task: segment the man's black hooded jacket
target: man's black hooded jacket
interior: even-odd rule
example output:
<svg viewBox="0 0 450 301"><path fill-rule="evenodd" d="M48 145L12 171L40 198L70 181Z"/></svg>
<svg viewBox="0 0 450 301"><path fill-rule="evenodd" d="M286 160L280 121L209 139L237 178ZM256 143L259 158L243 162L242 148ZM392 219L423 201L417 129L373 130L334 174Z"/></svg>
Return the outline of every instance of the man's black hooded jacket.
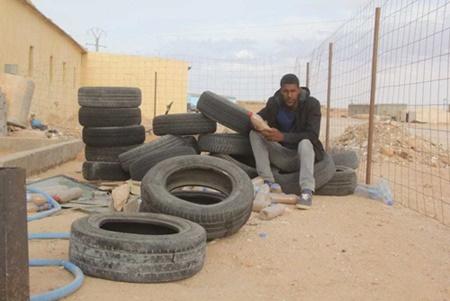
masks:
<svg viewBox="0 0 450 301"><path fill-rule="evenodd" d="M299 142L305 139L309 139L313 145L315 153L315 160L317 162L322 160L325 152L322 144L319 139L321 118L321 109L319 101L310 95L309 89L302 86L297 107L295 111L296 113L294 124L289 132L284 132L283 146L293 149L297 149ZM258 114L267 122L270 127L276 128L281 131L280 126L277 121L277 116L280 106L284 106L283 97L279 89L273 96L269 98L265 106Z"/></svg>

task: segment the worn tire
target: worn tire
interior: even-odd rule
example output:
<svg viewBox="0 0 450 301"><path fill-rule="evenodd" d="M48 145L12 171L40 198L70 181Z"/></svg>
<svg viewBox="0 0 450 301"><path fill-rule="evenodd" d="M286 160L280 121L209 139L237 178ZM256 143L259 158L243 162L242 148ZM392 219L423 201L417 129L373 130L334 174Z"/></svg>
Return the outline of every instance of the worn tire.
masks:
<svg viewBox="0 0 450 301"><path fill-rule="evenodd" d="M180 137L185 143L186 146L189 146L195 149L198 155L199 154L201 153L200 148L199 148L197 139L193 136L184 136Z"/></svg>
<svg viewBox="0 0 450 301"><path fill-rule="evenodd" d="M357 169L359 166L360 161L357 152L352 150L333 150L330 154L335 162L336 166L345 166L353 169Z"/></svg>
<svg viewBox="0 0 450 301"><path fill-rule="evenodd" d="M217 126L216 122L208 118L204 115L200 113L184 113L180 114L173 114L156 116L153 120L153 133L158 136L169 134L176 135L192 135L212 133L216 131Z"/></svg>
<svg viewBox="0 0 450 301"><path fill-rule="evenodd" d="M349 167L336 165L336 172L332 179L322 187L316 191L316 195L339 196L344 196L348 195L353 194L357 185L357 175L354 169Z"/></svg>
<svg viewBox="0 0 450 301"><path fill-rule="evenodd" d="M186 143L182 138L171 135L166 135L164 136L126 152L119 155L119 160L123 169L126 171L129 171L130 165L137 160L143 156L146 155L163 150L168 150L169 152L171 148L185 145Z"/></svg>
<svg viewBox="0 0 450 301"><path fill-rule="evenodd" d="M101 108L81 107L79 111L79 123L86 127L105 127L122 126L139 125L141 122L141 110L138 108Z"/></svg>
<svg viewBox="0 0 450 301"><path fill-rule="evenodd" d="M202 93L197 104L197 109L211 119L235 131L244 135L248 135L252 127L248 115L248 111L227 99L212 92L208 91Z"/></svg>
<svg viewBox="0 0 450 301"><path fill-rule="evenodd" d="M136 108L140 106L141 102L141 92L139 88L117 87L81 87L78 91L78 102L80 106L88 107L107 108Z"/></svg>
<svg viewBox="0 0 450 301"><path fill-rule="evenodd" d="M236 155L252 155L253 153L250 142L249 137L238 134L208 134L199 136L198 142L200 150L205 152Z"/></svg>
<svg viewBox="0 0 450 301"><path fill-rule="evenodd" d="M92 215L79 219L72 223L69 252L69 260L76 265L87 275L115 281L145 283L150 283L174 281L184 279L192 276L202 269L204 263L206 247L206 233L202 227L192 222L176 217L159 214L141 213L129 215L130 214L102 214Z"/></svg>
<svg viewBox="0 0 450 301"><path fill-rule="evenodd" d="M211 156L226 160L227 161L231 162L239 167L251 178L257 177L258 175L256 168L245 164L245 163L239 161L229 155L223 154L211 154Z"/></svg>
<svg viewBox="0 0 450 301"><path fill-rule="evenodd" d="M213 192L199 191L175 191L177 192L172 192L173 195L181 199L185 200L189 202L198 204L203 205L210 205L219 202L225 198L227 196L219 192L217 193Z"/></svg>
<svg viewBox="0 0 450 301"><path fill-rule="evenodd" d="M322 187L332 179L336 172L336 167L330 155L325 153L324 159L314 164L314 168L315 188L316 191ZM301 189L299 185L299 172L291 173L280 173L280 171L276 169L273 169L273 174L276 182L280 184L284 193L291 194L295 194L299 195L301 193Z"/></svg>
<svg viewBox="0 0 450 301"><path fill-rule="evenodd" d="M133 126L119 127L87 127L83 128L83 141L86 145L99 147L122 146L127 146L131 145L142 144L145 140L145 127L138 125Z"/></svg>
<svg viewBox="0 0 450 301"><path fill-rule="evenodd" d="M120 163L114 162L100 162L84 161L82 168L82 174L84 179L91 181L99 180L114 181L122 181L130 179L130 177L128 173L122 170Z"/></svg>
<svg viewBox="0 0 450 301"><path fill-rule="evenodd" d="M85 150L85 157L87 161L92 161L115 162L119 162L119 155L130 150L139 146L139 145L122 146L114 147L97 147L86 145Z"/></svg>
<svg viewBox="0 0 450 301"><path fill-rule="evenodd" d="M250 155L230 155L230 157L231 157L239 162L240 162L251 167L256 168L256 164L255 159L253 153Z"/></svg>
<svg viewBox="0 0 450 301"><path fill-rule="evenodd" d="M253 185L247 174L235 165L222 159L206 156L195 155L193 156L185 156L168 159L159 163L146 174L141 183L141 194L142 200L141 211L161 213L182 217L198 223L206 229L208 240L228 236L238 231L246 222L250 216L252 210L253 196ZM192 203L179 198L170 192L183 186L202 186L214 189L226 195L222 201L212 205L204 205Z"/></svg>
<svg viewBox="0 0 450 301"><path fill-rule="evenodd" d="M143 156L134 162L130 166L130 174L132 180L141 181L145 174L158 163L166 159L181 156L192 155L196 155L197 153L194 148L187 146L177 146L179 147L174 147L169 150L162 150L150 153Z"/></svg>

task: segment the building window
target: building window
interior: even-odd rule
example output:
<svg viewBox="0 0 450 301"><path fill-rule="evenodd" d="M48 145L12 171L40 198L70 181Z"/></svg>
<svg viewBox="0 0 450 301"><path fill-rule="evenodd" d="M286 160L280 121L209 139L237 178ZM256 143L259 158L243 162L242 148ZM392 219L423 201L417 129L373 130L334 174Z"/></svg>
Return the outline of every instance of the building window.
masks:
<svg viewBox="0 0 450 301"><path fill-rule="evenodd" d="M66 62L63 62L62 65L62 76L63 84L65 84L66 80Z"/></svg>
<svg viewBox="0 0 450 301"><path fill-rule="evenodd" d="M53 80L53 56L50 56L49 63L49 82L51 83Z"/></svg>
<svg viewBox="0 0 450 301"><path fill-rule="evenodd" d="M33 74L34 60L34 47L32 46L29 47L28 65L28 75L30 78Z"/></svg>
<svg viewBox="0 0 450 301"><path fill-rule="evenodd" d="M76 86L77 75L77 71L76 67L74 67L73 72L73 87L75 90Z"/></svg>

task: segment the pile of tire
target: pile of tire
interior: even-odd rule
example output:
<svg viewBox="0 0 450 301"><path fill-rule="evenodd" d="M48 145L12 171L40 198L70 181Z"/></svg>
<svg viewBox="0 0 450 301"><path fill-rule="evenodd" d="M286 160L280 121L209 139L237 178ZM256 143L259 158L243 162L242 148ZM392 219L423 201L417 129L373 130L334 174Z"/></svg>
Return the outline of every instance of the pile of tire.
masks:
<svg viewBox="0 0 450 301"><path fill-rule="evenodd" d="M205 116L235 131L237 134L209 134L201 135L198 140L199 148L202 151L208 152L212 155L234 163L247 173L252 178L257 176L253 154L248 136L248 134L252 127L246 110L229 101L225 98L208 91L202 94L199 100L197 107ZM356 171L359 165L359 159L357 153L351 150L332 150L329 154L325 154L325 158L321 161L316 163L314 167L314 174L316 185L316 194L323 195L343 196L354 193L357 183L357 178ZM286 165L292 167L289 161L278 166L273 166L273 171L275 179L282 187L283 191L287 193L299 194L301 190L299 183L299 176L298 167L286 169ZM283 157L278 159L273 161L283 161Z"/></svg>
<svg viewBox="0 0 450 301"><path fill-rule="evenodd" d="M129 173L122 169L119 160L119 155L142 144L145 139L145 129L141 124L141 112L139 107L141 103L141 92L139 88L119 87L81 87L78 92L78 102L81 107L79 111L79 123L84 127L82 134L83 141L86 145L85 150L85 154L86 160L83 165L82 169L83 177L87 180L91 181L96 180L119 181L130 179Z"/></svg>
<svg viewBox="0 0 450 301"><path fill-rule="evenodd" d="M157 116L153 121L153 132L161 137L151 142L134 147L125 152L115 152L114 161L122 171L133 179L141 181L141 213L132 215L114 214L93 215L73 222L70 242L70 260L79 266L87 275L113 280L133 282L165 282L187 278L198 272L204 264L206 241L233 235L247 222L252 212L254 189L250 177L256 176L255 164L248 136L251 127L246 111L224 98L211 92L205 92L200 97L198 107L201 113L176 114ZM337 153L317 163L315 172L317 191L328 192L342 184L343 165L354 165L349 154ZM287 194L292 192L287 189L298 190L298 172L288 172L274 168L274 173ZM111 158L111 151L116 145L87 145L91 147L103 147L103 151L98 150L97 154ZM216 134L217 121L237 132L233 134ZM105 141L103 136L86 135L83 131L85 142L98 143L95 138ZM80 106L91 107L96 103L90 92L91 102L80 101ZM105 124L98 124L93 116L88 125L101 129ZM189 187L201 187L201 190L183 189Z"/></svg>

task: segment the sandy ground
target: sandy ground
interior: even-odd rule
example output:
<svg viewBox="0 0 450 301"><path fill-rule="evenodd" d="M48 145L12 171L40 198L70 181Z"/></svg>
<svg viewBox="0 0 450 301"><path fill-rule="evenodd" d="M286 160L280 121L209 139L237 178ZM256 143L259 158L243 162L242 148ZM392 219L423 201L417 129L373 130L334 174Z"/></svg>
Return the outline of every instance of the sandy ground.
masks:
<svg viewBox="0 0 450 301"><path fill-rule="evenodd" d="M389 207L375 201L354 196L346 197L314 197L314 207L308 211L299 211L293 208L283 216L271 221L261 221L254 215L239 232L231 237L214 241L208 244L206 261L203 269L192 278L172 283L160 284L142 284L120 283L87 277L81 289L65 300L280 300L450 300L450 228L408 209L399 206ZM32 268L30 273L31 289L33 294L58 287L71 281L71 276L61 268ZM57 232L69 230L71 222L84 214L73 211L65 211L57 215L29 224L29 232ZM68 259L68 241L30 241L30 258L49 258ZM45 177L59 174L80 177L81 161L72 161L38 176Z"/></svg>

